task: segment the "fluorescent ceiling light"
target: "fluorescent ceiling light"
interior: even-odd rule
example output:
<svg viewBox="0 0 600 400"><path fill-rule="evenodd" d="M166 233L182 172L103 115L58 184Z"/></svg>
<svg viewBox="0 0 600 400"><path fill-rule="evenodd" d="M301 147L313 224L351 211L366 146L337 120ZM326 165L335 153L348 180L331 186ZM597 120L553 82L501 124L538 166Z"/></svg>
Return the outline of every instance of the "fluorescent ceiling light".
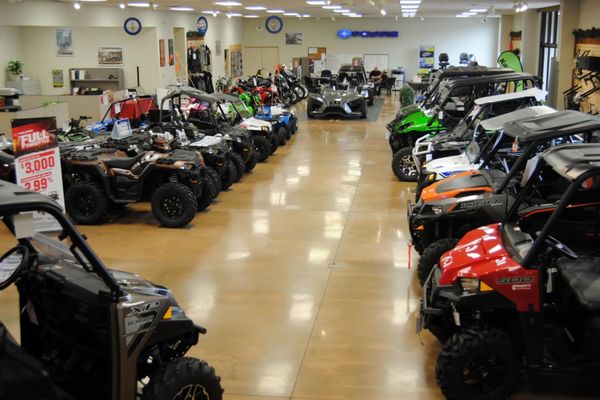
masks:
<svg viewBox="0 0 600 400"><path fill-rule="evenodd" d="M245 7L246 10L259 11L263 11L267 9L266 7L262 6L249 6Z"/></svg>
<svg viewBox="0 0 600 400"><path fill-rule="evenodd" d="M259 18L259 16L257 15L245 15L242 17L247 18Z"/></svg>
<svg viewBox="0 0 600 400"><path fill-rule="evenodd" d="M218 1L214 3L216 5L229 7L236 6L241 6L242 4L238 2L232 1Z"/></svg>
<svg viewBox="0 0 600 400"><path fill-rule="evenodd" d="M419 5L403 5L400 7L404 10L413 10L413 9L415 10L419 8Z"/></svg>
<svg viewBox="0 0 600 400"><path fill-rule="evenodd" d="M286 12L282 14L285 16L299 16L299 14L294 12Z"/></svg>
<svg viewBox="0 0 600 400"><path fill-rule="evenodd" d="M350 10L348 9L336 9L334 10L333 11L333 12L338 13L350 13Z"/></svg>
<svg viewBox="0 0 600 400"><path fill-rule="evenodd" d="M206 10L201 12L204 14L211 14L215 16L221 13L220 11L214 10Z"/></svg>
<svg viewBox="0 0 600 400"><path fill-rule="evenodd" d="M80 2L105 2L108 0L80 0Z"/></svg>
<svg viewBox="0 0 600 400"><path fill-rule="evenodd" d="M459 14L455 16L458 18L466 18L470 17L467 15Z"/></svg>
<svg viewBox="0 0 600 400"><path fill-rule="evenodd" d="M276 14L281 14L285 13L285 11L280 9L269 9L271 10L266 10L267 13Z"/></svg>
<svg viewBox="0 0 600 400"><path fill-rule="evenodd" d="M481 12L485 12L488 10L486 9L472 9L468 11L470 12L477 13Z"/></svg>
<svg viewBox="0 0 600 400"><path fill-rule="evenodd" d="M147 2L131 2L133 3L128 3L126 4L130 7L137 7L146 8L150 7L150 4Z"/></svg>
<svg viewBox="0 0 600 400"><path fill-rule="evenodd" d="M327 4L326 1L320 1L313 0L309 1L306 1L306 4L311 5L325 5Z"/></svg>
<svg viewBox="0 0 600 400"><path fill-rule="evenodd" d="M415 17L416 14L414 13L402 13L402 16L405 17Z"/></svg>
<svg viewBox="0 0 600 400"><path fill-rule="evenodd" d="M463 15L470 16L476 15L476 13L468 12L463 12Z"/></svg>
<svg viewBox="0 0 600 400"><path fill-rule="evenodd" d="M343 7L340 5L326 5L321 7L324 9L334 10L336 9L340 9Z"/></svg>
<svg viewBox="0 0 600 400"><path fill-rule="evenodd" d="M173 11L194 11L194 8L181 6L173 6L169 8L169 9Z"/></svg>
<svg viewBox="0 0 600 400"><path fill-rule="evenodd" d="M351 13L353 14L349 14L348 17L353 18L361 18L362 16L362 14L361 14Z"/></svg>
<svg viewBox="0 0 600 400"><path fill-rule="evenodd" d="M415 4L419 5L421 2L421 0L400 0L400 4L402 5L411 4Z"/></svg>
<svg viewBox="0 0 600 400"><path fill-rule="evenodd" d="M312 15L308 14L302 14L301 17L304 18L308 18Z"/></svg>
<svg viewBox="0 0 600 400"><path fill-rule="evenodd" d="M240 13L227 13L227 16L230 17L241 17L244 15Z"/></svg>

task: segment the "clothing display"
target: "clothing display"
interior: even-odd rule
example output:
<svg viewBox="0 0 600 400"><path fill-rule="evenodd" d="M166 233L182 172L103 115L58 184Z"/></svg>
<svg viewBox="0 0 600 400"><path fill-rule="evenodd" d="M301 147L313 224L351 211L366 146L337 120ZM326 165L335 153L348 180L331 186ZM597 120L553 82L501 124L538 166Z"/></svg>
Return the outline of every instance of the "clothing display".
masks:
<svg viewBox="0 0 600 400"><path fill-rule="evenodd" d="M212 81L212 75L210 71L211 63L211 50L207 45L203 44L198 45L188 42L189 47L187 51L188 71L190 85L208 93L213 93L214 89Z"/></svg>

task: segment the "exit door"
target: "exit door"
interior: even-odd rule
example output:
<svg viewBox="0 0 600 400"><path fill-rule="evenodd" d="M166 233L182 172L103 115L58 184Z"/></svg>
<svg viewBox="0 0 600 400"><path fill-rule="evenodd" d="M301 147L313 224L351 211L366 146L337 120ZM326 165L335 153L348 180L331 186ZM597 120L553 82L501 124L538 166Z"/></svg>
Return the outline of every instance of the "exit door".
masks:
<svg viewBox="0 0 600 400"><path fill-rule="evenodd" d="M244 61L243 62L245 71L250 75L256 74L258 70L262 70L263 76L268 76L268 74L274 72L275 65L279 63L279 47L245 47L243 54Z"/></svg>

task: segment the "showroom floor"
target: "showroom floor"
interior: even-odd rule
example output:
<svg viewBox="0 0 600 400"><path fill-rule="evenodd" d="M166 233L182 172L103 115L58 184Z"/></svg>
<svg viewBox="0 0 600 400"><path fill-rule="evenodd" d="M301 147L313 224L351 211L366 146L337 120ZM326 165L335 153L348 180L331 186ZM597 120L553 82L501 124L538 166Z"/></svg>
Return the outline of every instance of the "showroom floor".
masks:
<svg viewBox="0 0 600 400"><path fill-rule="evenodd" d="M412 185L397 182L389 166L391 155L384 136L385 126L397 110L397 99L392 96L378 101L385 101L378 122L304 120L296 137L229 192L222 193L207 213L200 213L187 230L159 229L145 206L135 207L133 212L102 226L81 228L109 267L133 271L172 289L185 311L199 324L208 327L208 333L190 354L207 359L222 377L226 400L332 399L390 400L395 399L441 399L434 377L434 364L439 347L428 333L415 336L415 320L421 291L408 265L406 217L406 200L413 198ZM12 291L8 291L0 303L0 313L13 332L18 332ZM536 395L520 394L517 399L547 398L558 389L544 381L546 391ZM582 390L578 382L568 389L561 379L561 391L573 398L572 387Z"/></svg>

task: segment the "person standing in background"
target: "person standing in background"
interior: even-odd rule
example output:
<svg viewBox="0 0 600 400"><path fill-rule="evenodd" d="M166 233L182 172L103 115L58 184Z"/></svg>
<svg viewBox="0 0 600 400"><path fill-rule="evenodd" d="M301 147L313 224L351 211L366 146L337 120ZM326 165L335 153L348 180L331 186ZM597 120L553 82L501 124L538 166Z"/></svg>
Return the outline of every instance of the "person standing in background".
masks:
<svg viewBox="0 0 600 400"><path fill-rule="evenodd" d="M375 91L378 95L380 91L380 86L382 82L382 73L383 72L379 71L378 66L375 66L371 72L369 73L369 77L370 81L374 83L375 87Z"/></svg>

